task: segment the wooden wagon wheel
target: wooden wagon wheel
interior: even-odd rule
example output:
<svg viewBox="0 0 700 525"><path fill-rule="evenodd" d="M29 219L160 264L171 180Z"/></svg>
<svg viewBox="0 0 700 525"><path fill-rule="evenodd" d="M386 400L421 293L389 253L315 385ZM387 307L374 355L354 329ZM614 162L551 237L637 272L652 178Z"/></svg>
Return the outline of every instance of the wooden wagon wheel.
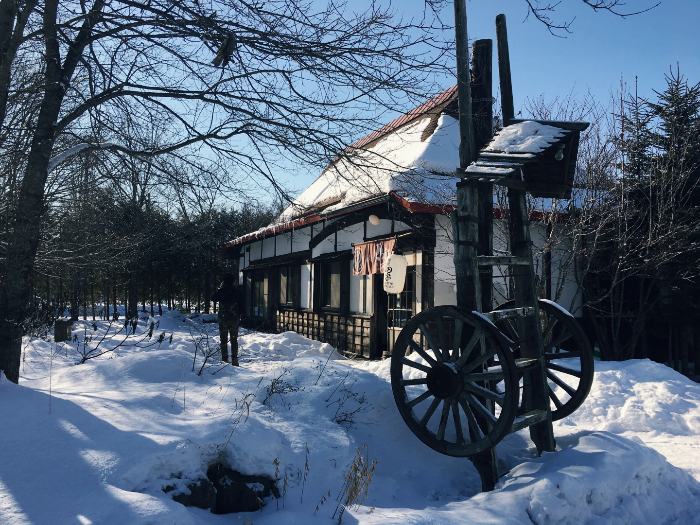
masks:
<svg viewBox="0 0 700 525"><path fill-rule="evenodd" d="M554 421L564 418L574 412L584 401L590 390L594 375L594 362L593 353L587 337L579 325L570 313L552 301L542 299L538 301L544 349L546 371L552 416ZM502 319L495 322L496 326L510 339L516 343L512 346L516 358L520 357L516 319ZM515 308L515 301L509 301L496 308L499 310Z"/></svg>
<svg viewBox="0 0 700 525"><path fill-rule="evenodd" d="M397 338L391 356L391 380L394 397L401 415L412 432L428 446L443 454L459 457L466 457L493 447L510 431L518 408L519 390L514 358L496 327L481 315L454 306L439 306L422 312L410 319Z"/></svg>

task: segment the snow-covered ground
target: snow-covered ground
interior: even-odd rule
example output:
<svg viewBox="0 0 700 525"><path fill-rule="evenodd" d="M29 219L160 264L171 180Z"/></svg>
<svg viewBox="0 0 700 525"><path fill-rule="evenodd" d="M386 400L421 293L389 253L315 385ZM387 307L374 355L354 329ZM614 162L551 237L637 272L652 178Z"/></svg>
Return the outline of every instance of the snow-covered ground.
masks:
<svg viewBox="0 0 700 525"><path fill-rule="evenodd" d="M337 522L345 477L359 449L366 465L377 464L363 505L347 508L342 523L450 524L455 523L569 523L624 524L700 523L700 385L661 365L648 361L598 363L594 385L587 401L575 414L554 424L559 451L538 458L525 430L507 437L497 448L504 475L495 492L480 493L480 480L469 460L442 456L423 445L405 426L394 404L389 381L389 362L355 363L338 356L330 346L289 332L276 335L241 332L241 368L210 362L203 367L200 353L193 368L195 341L200 349L217 342L203 337L203 330L215 331L216 326L171 313L157 318L152 337L139 342L147 320L116 350L79 364L78 348L94 349L107 322L73 324L79 342L92 335L88 346L26 339L19 387L0 376L0 524L216 524L220 523L299 524ZM220 515L174 502L171 497L193 480L204 477L208 465L218 459L245 474L263 474L279 478L280 500L269 499L261 512ZM98 352L123 339L122 335L101 342ZM176 486L175 492L163 493L166 486Z"/></svg>

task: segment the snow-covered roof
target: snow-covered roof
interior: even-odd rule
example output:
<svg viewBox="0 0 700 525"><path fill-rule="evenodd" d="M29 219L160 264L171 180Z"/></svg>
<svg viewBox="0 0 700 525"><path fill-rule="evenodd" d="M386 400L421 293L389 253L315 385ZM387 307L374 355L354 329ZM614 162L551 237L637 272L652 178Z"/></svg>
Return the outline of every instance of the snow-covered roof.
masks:
<svg viewBox="0 0 700 525"><path fill-rule="evenodd" d="M275 224L286 222L312 211L318 211L318 206L325 203L324 212L341 209L369 198L394 192L409 202L421 202L429 204L444 204L452 202L455 185L458 179L452 176L459 164L458 150L459 144L459 123L452 117L444 114L439 116L434 131L426 137L426 129L431 125L431 117L425 117L389 134L367 149L355 149L346 153L330 166L276 219Z"/></svg>
<svg viewBox="0 0 700 525"><path fill-rule="evenodd" d="M327 214L384 196L393 195L406 204L417 203L433 206L453 205L457 178L452 176L459 165L459 121L448 113L456 114L457 90L454 86L353 144L341 153L307 189L268 226L229 242L227 246L241 243L307 223L306 218L320 213Z"/></svg>
<svg viewBox="0 0 700 525"><path fill-rule="evenodd" d="M517 153L538 153L545 149L565 135L566 131L556 127L539 123L534 121L525 121L510 125L502 129L491 141L483 151L488 152Z"/></svg>

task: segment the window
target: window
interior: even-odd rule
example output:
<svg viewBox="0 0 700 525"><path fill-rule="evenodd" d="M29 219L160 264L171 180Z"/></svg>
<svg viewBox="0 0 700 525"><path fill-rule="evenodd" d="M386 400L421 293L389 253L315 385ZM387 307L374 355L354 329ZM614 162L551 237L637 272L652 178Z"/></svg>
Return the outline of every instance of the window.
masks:
<svg viewBox="0 0 700 525"><path fill-rule="evenodd" d="M267 317L268 294L268 272L265 270L252 272L248 276L246 286L246 304L249 316L255 318L263 318Z"/></svg>
<svg viewBox="0 0 700 525"><path fill-rule="evenodd" d="M333 254L333 257L315 261L313 268L313 309L318 312L325 310L332 310L344 315L349 312L350 304L350 287L351 253L348 249L347 252L339 255Z"/></svg>
<svg viewBox="0 0 700 525"><path fill-rule="evenodd" d="M327 308L340 308L341 268L341 261L329 261L321 263L321 306Z"/></svg>
<svg viewBox="0 0 700 525"><path fill-rule="evenodd" d="M294 298L295 272L293 266L284 266L280 268L279 281L280 288L279 291L279 301L280 305L292 305L294 302Z"/></svg>
<svg viewBox="0 0 700 525"><path fill-rule="evenodd" d="M388 326L395 328L402 328L412 316L414 305L414 287L416 271L416 266L409 266L407 269L406 279L403 291L399 294L388 294Z"/></svg>

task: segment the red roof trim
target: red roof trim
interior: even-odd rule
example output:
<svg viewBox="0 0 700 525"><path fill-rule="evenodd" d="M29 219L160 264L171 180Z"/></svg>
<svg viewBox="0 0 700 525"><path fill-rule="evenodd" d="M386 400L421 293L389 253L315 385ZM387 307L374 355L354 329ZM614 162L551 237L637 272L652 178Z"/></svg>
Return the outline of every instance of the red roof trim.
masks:
<svg viewBox="0 0 700 525"><path fill-rule="evenodd" d="M295 220L282 224L266 228L261 231L249 233L225 244L221 252L222 259L228 248L244 244L251 241L258 240L287 231L317 223L331 217L338 217L357 210L376 205L376 196L363 206L361 202L344 209L340 209L323 216L317 214ZM392 191L386 196L394 200L410 213L425 213L439 215L448 215L456 209L456 205L448 204L440 205L412 202L408 201ZM532 211L529 215L529 220L544 221L550 220L551 213L539 211ZM494 207L493 212L494 218L499 219L505 217L500 208ZM568 214L559 213L555 222L562 223L568 218Z"/></svg>
<svg viewBox="0 0 700 525"><path fill-rule="evenodd" d="M411 213L427 213L448 215L457 207L451 204L439 205L412 202L408 201L392 191L389 195L390 195L408 211Z"/></svg>

